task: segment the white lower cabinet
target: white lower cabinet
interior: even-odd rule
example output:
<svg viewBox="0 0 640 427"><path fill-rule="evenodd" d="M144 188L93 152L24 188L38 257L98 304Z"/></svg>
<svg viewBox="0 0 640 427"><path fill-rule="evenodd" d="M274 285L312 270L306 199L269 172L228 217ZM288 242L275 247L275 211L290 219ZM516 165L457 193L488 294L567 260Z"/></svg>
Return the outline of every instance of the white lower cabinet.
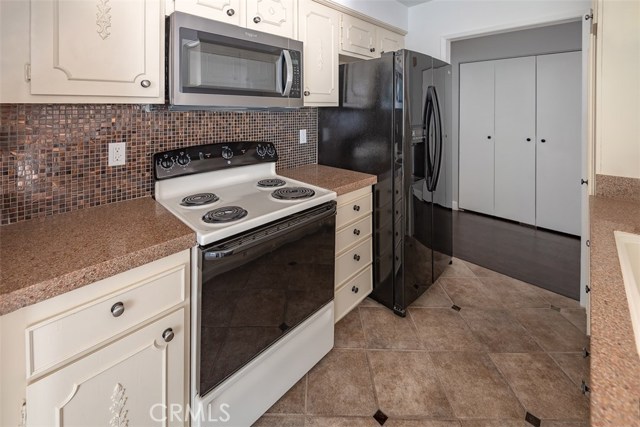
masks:
<svg viewBox="0 0 640 427"><path fill-rule="evenodd" d="M339 196L337 201L336 238L335 299L335 322L339 321L372 292L372 199L371 186L367 187Z"/></svg>
<svg viewBox="0 0 640 427"><path fill-rule="evenodd" d="M27 426L63 426L67 427L108 426L173 426L184 425L182 412L177 416L168 416L173 404L184 405L185 379L182 368L185 363L185 348L184 307L174 312L41 379L27 386Z"/></svg>
<svg viewBox="0 0 640 427"><path fill-rule="evenodd" d="M185 250L16 311L0 317L0 356L1 398L0 425L85 427L100 426L188 426L184 416L189 400L188 388L189 332L190 250Z"/></svg>

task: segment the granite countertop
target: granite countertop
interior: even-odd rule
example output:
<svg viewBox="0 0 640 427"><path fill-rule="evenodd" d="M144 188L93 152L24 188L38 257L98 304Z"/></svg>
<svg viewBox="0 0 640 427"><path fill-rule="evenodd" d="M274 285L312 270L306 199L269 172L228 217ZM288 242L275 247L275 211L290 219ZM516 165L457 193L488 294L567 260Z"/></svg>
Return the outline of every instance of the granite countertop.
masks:
<svg viewBox="0 0 640 427"><path fill-rule="evenodd" d="M194 232L150 197L146 197L13 224L0 227L0 316L22 308L178 252L196 245Z"/></svg>
<svg viewBox="0 0 640 427"><path fill-rule="evenodd" d="M293 179L301 181L336 192L338 196L372 185L376 184L377 180L376 176L364 173L321 165L313 164L290 169L279 170L277 174Z"/></svg>
<svg viewBox="0 0 640 427"><path fill-rule="evenodd" d="M590 197L591 230L591 306L590 310L591 318L591 423L592 427L615 426L640 426L640 358L637 352L627 300L613 232L617 230L640 234L640 202L619 200L600 197Z"/></svg>

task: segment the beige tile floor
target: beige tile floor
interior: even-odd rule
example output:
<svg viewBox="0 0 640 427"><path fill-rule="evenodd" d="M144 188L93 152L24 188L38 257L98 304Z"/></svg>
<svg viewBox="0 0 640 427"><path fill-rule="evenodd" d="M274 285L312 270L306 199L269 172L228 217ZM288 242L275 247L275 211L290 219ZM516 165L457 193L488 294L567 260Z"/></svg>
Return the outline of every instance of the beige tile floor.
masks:
<svg viewBox="0 0 640 427"><path fill-rule="evenodd" d="M588 427L589 401L580 391L581 380L589 380L589 359L582 358L582 347L588 347L585 310L575 301L469 263L456 259L435 285L410 306L406 318L399 317L368 298L336 325L334 349L323 359L257 422L254 426L303 427L376 427L380 424L372 417L379 409L388 417L384 427L531 427L524 419L527 411L542 420L542 427Z"/></svg>

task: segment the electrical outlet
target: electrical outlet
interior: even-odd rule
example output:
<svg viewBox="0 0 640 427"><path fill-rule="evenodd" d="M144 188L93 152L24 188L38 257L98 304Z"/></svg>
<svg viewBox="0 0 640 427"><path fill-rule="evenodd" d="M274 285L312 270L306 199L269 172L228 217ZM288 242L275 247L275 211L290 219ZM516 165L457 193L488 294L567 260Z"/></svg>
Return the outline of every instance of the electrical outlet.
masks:
<svg viewBox="0 0 640 427"><path fill-rule="evenodd" d="M299 143L302 144L306 144L307 142L307 130L305 129L301 129L299 132Z"/></svg>
<svg viewBox="0 0 640 427"><path fill-rule="evenodd" d="M109 143L108 166L114 166L125 165L126 161L126 144L123 142L119 143Z"/></svg>

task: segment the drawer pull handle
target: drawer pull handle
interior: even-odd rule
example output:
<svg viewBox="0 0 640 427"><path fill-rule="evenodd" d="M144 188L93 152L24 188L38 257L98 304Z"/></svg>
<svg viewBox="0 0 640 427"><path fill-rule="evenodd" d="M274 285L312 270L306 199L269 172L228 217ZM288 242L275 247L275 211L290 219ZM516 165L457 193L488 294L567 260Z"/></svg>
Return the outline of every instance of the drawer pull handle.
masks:
<svg viewBox="0 0 640 427"><path fill-rule="evenodd" d="M355 253L353 258L355 261L359 261L361 257L359 256L361 255L356 254Z"/></svg>
<svg viewBox="0 0 640 427"><path fill-rule="evenodd" d="M359 236L360 234L360 230L358 229L354 229L353 232L354 235Z"/></svg>
<svg viewBox="0 0 640 427"><path fill-rule="evenodd" d="M173 328L168 328L162 333L162 337L164 341L168 343L169 342L174 338L174 333L172 329Z"/></svg>
<svg viewBox="0 0 640 427"><path fill-rule="evenodd" d="M354 205L353 208L354 211L360 211L360 206L358 205Z"/></svg>
<svg viewBox="0 0 640 427"><path fill-rule="evenodd" d="M359 290L359 288L355 286L353 286L351 290L353 290L351 291L357 294Z"/></svg>
<svg viewBox="0 0 640 427"><path fill-rule="evenodd" d="M121 302L116 302L111 308L111 312L113 316L114 317L118 317L122 315L124 313L125 309L124 304Z"/></svg>

